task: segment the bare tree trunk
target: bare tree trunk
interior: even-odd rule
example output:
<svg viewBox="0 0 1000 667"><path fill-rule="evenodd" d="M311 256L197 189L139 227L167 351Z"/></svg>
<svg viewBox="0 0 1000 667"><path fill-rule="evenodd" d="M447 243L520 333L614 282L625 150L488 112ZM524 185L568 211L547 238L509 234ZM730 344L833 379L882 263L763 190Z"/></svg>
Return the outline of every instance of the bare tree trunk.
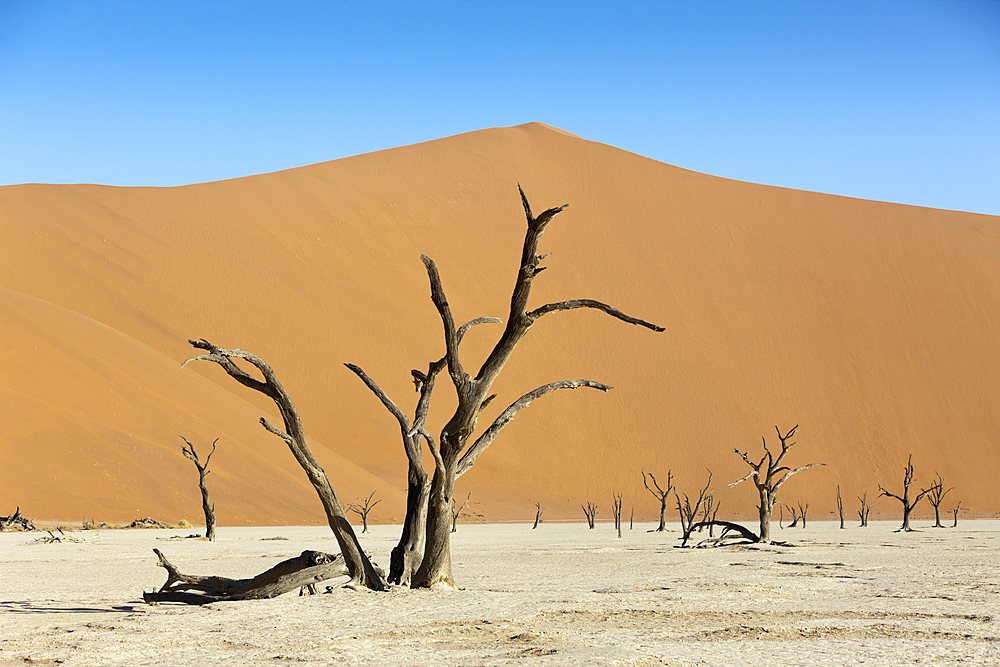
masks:
<svg viewBox="0 0 1000 667"><path fill-rule="evenodd" d="M203 511L205 516L206 524L206 538L210 541L215 541L215 530L216 520L214 514L214 504L210 504L209 499L209 493L204 480L209 472L208 467L210 459L216 450L216 446L218 438L213 442L213 447L203 465L199 460L194 447L185 437L179 436L187 444L187 448L182 448L182 453L194 463L199 473L199 486L202 498Z"/></svg>
<svg viewBox="0 0 1000 667"><path fill-rule="evenodd" d="M914 469L912 465L912 453L908 458L908 462L904 470L904 488L902 496L891 493L879 484L880 496L885 496L893 498L901 502L903 509L903 521L899 531L912 531L910 524L910 515L912 511L922 498L931 492L935 487L928 489L922 490L914 500L910 503L908 492L913 479Z"/></svg>
<svg viewBox="0 0 1000 667"><path fill-rule="evenodd" d="M536 502L536 514L534 522L532 529L536 529L541 519L542 514L544 510L540 505L541 504Z"/></svg>
<svg viewBox="0 0 1000 667"><path fill-rule="evenodd" d="M348 506L348 510L353 512L362 517L363 527L362 533L367 533L368 528L367 519L368 515L373 507L382 501L380 500L372 502L375 492L374 490L369 497L363 499L358 497L359 503L353 503Z"/></svg>
<svg viewBox="0 0 1000 667"><path fill-rule="evenodd" d="M655 532L663 532L666 530L665 525L665 517L667 505L667 499L673 487L672 482L672 471L668 469L667 486L666 490L661 489L652 473L648 473L653 485L652 489L647 482L646 477L647 473L642 471L644 486L652 495L660 501L660 513L659 524Z"/></svg>
<svg viewBox="0 0 1000 667"><path fill-rule="evenodd" d="M594 529L595 525L595 519L598 512L596 504L587 501L586 505L581 506L585 514L589 529Z"/></svg>
<svg viewBox="0 0 1000 667"><path fill-rule="evenodd" d="M709 469L706 484L700 492L696 502L692 505L687 493L682 504L678 492L674 491L676 502L680 517L682 532L682 547L686 546L692 532L706 524L703 522L695 522L707 497L711 496L710 490L712 477L712 473Z"/></svg>
<svg viewBox="0 0 1000 667"><path fill-rule="evenodd" d="M306 441L305 432L296 408L269 365L254 354L240 350L225 350L202 340L189 342L196 348L206 350L209 354L196 356L185 361L182 367L194 360L205 360L217 363L237 382L266 395L274 401L282 416L285 428L284 432L275 427L262 417L260 422L266 430L282 438L286 443L317 492L328 518L328 522L337 540L352 578L350 585L364 587L379 591L386 590L386 584L382 576L374 567L360 545L342 505L325 472L313 455ZM254 365L264 377L263 381L250 376L233 361L233 357L244 359Z"/></svg>
<svg viewBox="0 0 1000 667"><path fill-rule="evenodd" d="M867 502L867 492L857 498L860 502L859 516L860 520L860 527L867 527L868 523L868 517L872 506L873 505Z"/></svg>
<svg viewBox="0 0 1000 667"><path fill-rule="evenodd" d="M446 359L442 358L430 363L426 373L416 370L410 371L419 396L412 424L403 412L367 374L363 369L353 364L344 365L355 373L399 422L404 449L408 463L408 484L406 513L399 543L391 551L388 583L409 586L423 558L426 540L427 511L430 494L430 478L425 471L421 462L423 433L437 376L447 365ZM456 335L459 343L473 326L486 323L502 323L498 318L480 317L466 323L457 330Z"/></svg>
<svg viewBox="0 0 1000 667"><path fill-rule="evenodd" d="M461 507L456 507L456 503L454 499L452 501L452 527L451 532L453 533L457 532L457 523L463 510L468 506L471 495L471 491L468 495L466 500Z"/></svg>
<svg viewBox="0 0 1000 667"><path fill-rule="evenodd" d="M734 486L747 479L752 477L759 494L760 541L764 543L770 543L770 523L777 492L781 485L791 476L805 469L826 464L820 463L813 463L794 469L780 465L788 450L796 443L787 443L788 439L794 435L800 426L796 425L783 436L777 426L775 426L782 448L780 454L775 458L768 449L765 438L763 443L765 454L759 462L755 463L750 460L746 453L735 450L738 455L751 467L752 471L729 486Z"/></svg>
<svg viewBox="0 0 1000 667"><path fill-rule="evenodd" d="M618 539L621 539L622 535L621 530L622 493L613 493L613 509L616 529L618 534Z"/></svg>
<svg viewBox="0 0 1000 667"><path fill-rule="evenodd" d="M837 492L836 501L837 503L840 521L840 529L844 529L844 520L843 501L841 496L839 484L837 487Z"/></svg>
<svg viewBox="0 0 1000 667"><path fill-rule="evenodd" d="M935 514L935 523L933 527L945 527L941 524L940 517L940 507L946 494L954 488L952 487L945 489L943 483L943 479L939 473L936 473L937 483L928 490L928 500L934 508Z"/></svg>
<svg viewBox="0 0 1000 667"><path fill-rule="evenodd" d="M797 526L800 519L800 517L795 507L785 505L790 511L792 515L792 521L788 524L787 528L793 528Z"/></svg>
<svg viewBox="0 0 1000 667"><path fill-rule="evenodd" d="M808 509L808 502L804 506L800 503L798 503L799 511L799 517L801 518L802 526L801 526L804 530L806 527L806 513Z"/></svg>
<svg viewBox="0 0 1000 667"><path fill-rule="evenodd" d="M953 523L952 527L957 527L957 519L961 504L960 500L958 504L952 511L953 515Z"/></svg>
<svg viewBox="0 0 1000 667"><path fill-rule="evenodd" d="M532 400L557 389L589 387L607 391L611 387L587 380L565 381L544 386L524 395L504 411L478 439L472 440L481 411L496 396L489 394L492 386L519 342L537 320L550 313L581 308L598 309L620 320L659 331L663 328L629 316L606 304L588 299L573 300L547 304L529 311L528 300L533 280L545 268L539 265L545 256L537 254L538 242L548 223L567 206L548 209L536 217L532 213L526 197L519 186L522 204L528 222L505 330L474 377L464 369L460 359L458 331L436 265L429 257L421 256L430 282L432 299L443 325L448 370L457 394L458 404L454 414L441 431L439 448L424 431L424 437L435 458L435 468L428 507L427 533L424 557L415 578L417 586L431 586L440 582L455 587L451 566L448 521L455 480L470 467L520 409L528 406Z"/></svg>

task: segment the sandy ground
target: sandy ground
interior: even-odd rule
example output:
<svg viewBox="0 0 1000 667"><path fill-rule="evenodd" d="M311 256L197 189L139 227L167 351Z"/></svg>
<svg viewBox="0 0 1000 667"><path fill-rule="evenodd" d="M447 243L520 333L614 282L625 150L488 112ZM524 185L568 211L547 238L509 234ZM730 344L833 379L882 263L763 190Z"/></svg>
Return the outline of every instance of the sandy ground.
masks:
<svg viewBox="0 0 1000 667"><path fill-rule="evenodd" d="M377 665L706 665L1000 664L1000 521L966 521L953 529L927 529L908 534L893 533L896 522L877 522L865 529L813 522L805 529L775 530L778 539L793 539L796 546L675 549L678 533L649 533L650 525L637 525L619 540L608 523L589 531L584 524L461 525L453 540L454 570L464 590L394 591L380 595L336 588L329 594L196 607L142 604L140 592L160 586L165 578L151 550L159 547L183 572L240 576L252 575L304 549L337 550L329 530L315 527L221 528L217 543L168 538L191 531L123 530L72 533L81 543L42 544L35 534L0 534L0 665L49 664L85 665L316 664ZM383 564L397 536L397 526L374 526L362 542Z"/></svg>

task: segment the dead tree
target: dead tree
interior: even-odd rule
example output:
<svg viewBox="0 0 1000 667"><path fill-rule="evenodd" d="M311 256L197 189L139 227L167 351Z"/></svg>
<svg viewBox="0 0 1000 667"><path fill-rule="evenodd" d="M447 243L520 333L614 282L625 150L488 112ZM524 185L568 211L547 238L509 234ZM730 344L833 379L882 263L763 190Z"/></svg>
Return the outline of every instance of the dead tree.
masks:
<svg viewBox="0 0 1000 667"><path fill-rule="evenodd" d="M667 505L667 500L673 487L672 482L672 471L668 469L668 475L666 484L667 489L663 490L658 484L652 473L649 473L649 478L652 482L654 488L651 489L646 479L647 472L642 471L644 487L656 498L661 502L659 525L654 532L663 532L666 530L665 525L665 516Z"/></svg>
<svg viewBox="0 0 1000 667"><path fill-rule="evenodd" d="M913 478L914 469L912 465L912 453L908 458L908 463L904 469L903 492L902 496L891 493L879 484L880 493L879 497L886 496L898 500L903 505L903 517L902 524L898 531L906 531L908 532L913 530L910 526L910 515L912 511L919 502L922 499L932 491L934 487L922 490L911 502L909 499L909 488L912 482Z"/></svg>
<svg viewBox="0 0 1000 667"><path fill-rule="evenodd" d="M313 455L307 443L301 419L291 399L278 380L272 368L257 355L237 349L231 350L220 348L204 340L190 342L195 348L208 351L208 355L199 355L188 359L182 364L182 368L192 361L203 360L217 363L236 381L271 398L279 409L285 427L284 431L272 425L262 416L259 421L265 429L284 440L316 490L351 575L350 586L363 587L379 591L386 590L386 583L383 577L375 568L361 547L341 503L326 474ZM246 360L259 370L264 379L260 380L250 375L234 362L234 358Z"/></svg>
<svg viewBox="0 0 1000 667"><path fill-rule="evenodd" d="M159 559L157 564L167 570L167 580L160 590L143 594L144 601L151 605L161 602L176 602L193 605L200 605L214 602L272 598L298 588L309 587L332 578L351 574L341 554L333 555L316 551L304 551L298 556L281 562L270 569L250 579L233 579L217 576L185 575L173 566L158 549L152 549Z"/></svg>
<svg viewBox="0 0 1000 667"><path fill-rule="evenodd" d="M20 510L18 505L14 514L0 518L0 530L11 528L15 528L22 531L36 531L37 529L33 524L32 520L26 518L21 515Z"/></svg>
<svg viewBox="0 0 1000 667"><path fill-rule="evenodd" d="M450 505L456 479L469 469L507 423L533 400L555 390L587 387L607 391L611 387L589 380L576 380L552 383L525 394L504 410L478 439L473 440L480 413L494 397L490 390L519 342L538 319L551 313L581 308L597 309L620 320L661 332L664 328L629 316L606 304L588 299L572 300L547 304L529 311L528 302L533 280L544 268L540 264L546 255L538 255L539 239L547 226L566 206L548 209L536 217L532 213L526 197L518 186L527 222L527 229L505 330L474 376L466 371L460 359L458 331L436 265L429 257L421 256L430 282L432 300L442 321L449 375L456 390L458 404L453 415L441 430L438 443L424 431L424 436L435 462L428 506L427 534L424 558L415 577L418 586L430 586L440 583L454 586L451 563L449 521Z"/></svg>
<svg viewBox="0 0 1000 667"><path fill-rule="evenodd" d="M953 527L957 527L957 519L961 505L961 501L959 501L958 505L952 509L953 517Z"/></svg>
<svg viewBox="0 0 1000 667"><path fill-rule="evenodd" d="M595 525L595 519L598 512L597 505L588 501L585 505L581 505L586 517L589 529L594 529Z"/></svg>
<svg viewBox="0 0 1000 667"><path fill-rule="evenodd" d="M806 513L810 504L806 503L803 507L803 503L797 503L799 510L799 516L801 520L802 524L801 528L806 529Z"/></svg>
<svg viewBox="0 0 1000 667"><path fill-rule="evenodd" d="M375 494L375 490L366 498L357 498L361 502L350 504L347 509L361 516L363 524L363 528L362 533L367 533L368 526L367 519L369 513L374 506L378 504L381 500L372 501Z"/></svg>
<svg viewBox="0 0 1000 667"><path fill-rule="evenodd" d="M532 529L537 529L538 524L541 522L541 517L544 510L540 505L541 504L536 502L535 507L536 505L536 514L534 522Z"/></svg>
<svg viewBox="0 0 1000 667"><path fill-rule="evenodd" d="M697 522L696 520L707 497L710 496L710 489L712 477L712 473L709 469L707 483L700 492L694 504L691 503L689 496L685 494L683 504L676 489L674 489L676 504L680 517L682 533L682 542L681 547L685 546L695 528L699 527L704 522Z"/></svg>
<svg viewBox="0 0 1000 667"><path fill-rule="evenodd" d="M358 365L348 364L344 365L357 375L396 419L400 427L404 451L408 460L406 512L399 542L391 551L388 583L409 586L424 556L427 521L427 509L430 491L430 479L422 464L423 427L428 415L437 376L448 365L445 357L429 363L426 373L415 369L410 371L416 390L419 394L412 424L406 415L365 372ZM485 323L502 323L498 318L482 317L468 322L458 329L456 334L460 342L471 327Z"/></svg>
<svg viewBox="0 0 1000 667"><path fill-rule="evenodd" d="M928 490L928 500L934 508L935 514L935 523L933 527L944 527L941 523L939 509L945 495L953 489L953 487L945 489L943 484L943 480L940 473L936 473L937 483Z"/></svg>
<svg viewBox="0 0 1000 667"><path fill-rule="evenodd" d="M858 512L860 520L860 527L868 527L868 519L872 504L867 502L867 490L863 495L858 497L860 503L860 507Z"/></svg>
<svg viewBox="0 0 1000 667"><path fill-rule="evenodd" d="M765 454L757 464L748 459L747 454L736 449L735 452L753 469L745 477L729 485L734 486L752 477L759 495L759 506L760 532L759 541L766 544L771 542L770 531L770 521L779 488L794 474L809 468L826 464L820 463L813 463L794 469L780 465L787 452L795 443L789 443L788 439L794 435L800 426L796 425L783 436L777 426L775 426L781 445L781 452L775 458L767 448L766 439L762 438Z"/></svg>
<svg viewBox="0 0 1000 667"><path fill-rule="evenodd" d="M468 506L471 495L471 491L468 495L466 500L461 507L456 507L456 503L454 499L452 501L452 526L451 531L452 533L457 532L457 522L463 510Z"/></svg>
<svg viewBox="0 0 1000 667"><path fill-rule="evenodd" d="M621 531L622 494L620 493L613 493L613 509L615 524L615 528L617 531L619 540L622 536Z"/></svg>
<svg viewBox="0 0 1000 667"><path fill-rule="evenodd" d="M843 502L841 494L839 484L837 490L836 500L839 514L840 522L840 529L844 529L844 519Z"/></svg>
<svg viewBox="0 0 1000 667"><path fill-rule="evenodd" d="M784 507L788 508L792 515L792 521L786 526L789 528L793 528L797 526L800 519L800 516L797 511L796 508L789 505L784 505Z"/></svg>
<svg viewBox="0 0 1000 667"><path fill-rule="evenodd" d="M201 492L202 502L206 523L206 540L215 541L215 526L216 522L214 513L215 505L209 503L209 493L204 480L209 472L208 467L210 459L216 450L216 445L219 438L213 441L212 451L208 455L205 460L204 464L201 463L192 443L182 436L178 436L185 442L187 446L182 448L183 455L192 461L195 465L199 474L199 487Z"/></svg>

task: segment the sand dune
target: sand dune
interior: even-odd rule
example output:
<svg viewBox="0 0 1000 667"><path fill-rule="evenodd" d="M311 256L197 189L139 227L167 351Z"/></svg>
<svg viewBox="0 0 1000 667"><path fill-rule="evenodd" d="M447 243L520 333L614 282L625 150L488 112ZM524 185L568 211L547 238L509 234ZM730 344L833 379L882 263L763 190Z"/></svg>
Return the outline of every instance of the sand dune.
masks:
<svg viewBox="0 0 1000 667"><path fill-rule="evenodd" d="M791 463L826 462L785 485L784 500L808 502L815 516L832 510L838 483L851 510L859 493L876 494L876 482L898 488L907 454L913 452L917 485L927 486L936 470L955 488L946 500L985 515L1000 510L995 474L1000 458L1000 218L858 200L731 181L679 169L538 124L488 130L272 174L177 188L119 188L90 185L29 185L0 187L0 288L3 383L0 503L41 518L129 520L136 514L200 521L193 466L179 454L179 434L207 443L222 437L213 470L221 523L322 520L318 504L284 446L255 422L274 409L210 365L178 367L191 353L189 337L253 351L270 362L295 400L334 485L346 501L376 489L381 521L402 518L405 466L396 423L342 363L359 363L408 410L416 398L408 371L442 355L443 344L419 254L435 258L457 319L505 315L525 227L516 186L521 182L535 210L570 203L541 239L548 269L535 283L533 304L588 296L667 327L660 335L584 310L546 316L524 340L495 389L500 394L481 426L522 393L548 381L585 377L615 386L611 393L579 391L549 395L521 413L458 486L458 493L472 492L472 508L490 520L530 519L537 500L550 518L575 517L583 500L596 501L609 517L612 491L622 491L638 518L652 518L658 507L641 486L642 467L663 477L670 468L683 491L695 491L711 468L724 513L753 511L750 489L726 487L746 472L733 448L761 454L761 437L801 424ZM468 368L485 356L499 331L484 325L463 343ZM454 397L441 385L432 426L441 427ZM882 498L874 512L896 513L895 503Z"/></svg>

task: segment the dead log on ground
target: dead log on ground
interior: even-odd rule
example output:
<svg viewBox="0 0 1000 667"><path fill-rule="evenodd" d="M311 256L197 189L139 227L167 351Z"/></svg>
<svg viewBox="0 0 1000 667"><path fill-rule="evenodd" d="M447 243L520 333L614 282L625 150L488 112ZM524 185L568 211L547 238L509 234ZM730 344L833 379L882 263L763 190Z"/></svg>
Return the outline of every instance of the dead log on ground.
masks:
<svg viewBox="0 0 1000 667"><path fill-rule="evenodd" d="M334 555L322 552L306 550L298 556L281 562L270 569L250 579L233 579L217 576L186 575L182 573L157 549L152 549L159 558L158 565L165 568L168 574L167 580L160 590L143 594L143 599L149 604L164 602L176 602L193 605L201 605L215 602L273 598L298 588L308 587L338 576L351 576L341 554Z"/></svg>
<svg viewBox="0 0 1000 667"><path fill-rule="evenodd" d="M33 521L22 516L18 505L14 514L6 517L0 517L0 530L5 530L9 528L24 531L35 531L38 529L33 525Z"/></svg>

